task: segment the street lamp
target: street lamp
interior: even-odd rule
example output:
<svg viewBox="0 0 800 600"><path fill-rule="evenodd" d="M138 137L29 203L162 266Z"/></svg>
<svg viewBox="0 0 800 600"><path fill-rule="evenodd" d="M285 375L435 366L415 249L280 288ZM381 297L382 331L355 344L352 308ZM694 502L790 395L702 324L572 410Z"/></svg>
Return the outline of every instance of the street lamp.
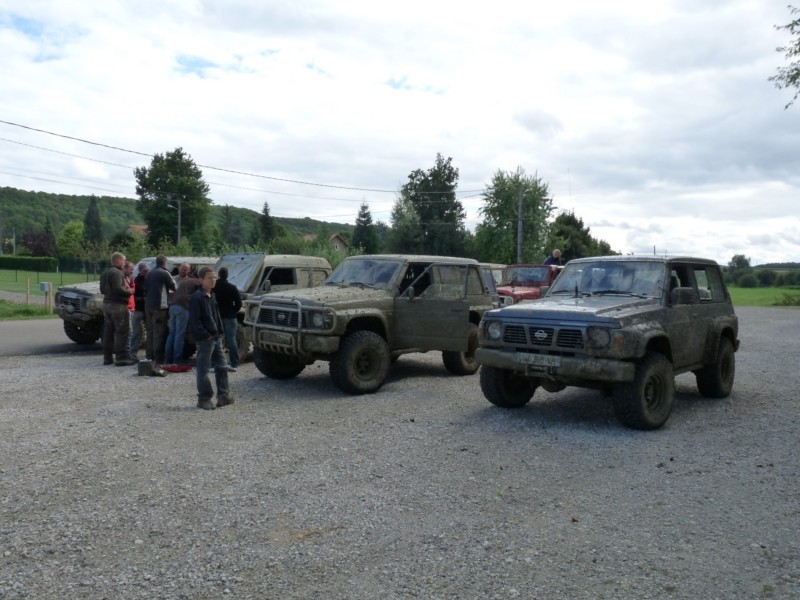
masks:
<svg viewBox="0 0 800 600"><path fill-rule="evenodd" d="M170 204L166 205L170 208L177 210L177 218L178 216L177 225L177 240L176 245L180 245L181 241L181 201L179 197L177 200L178 206L176 207Z"/></svg>

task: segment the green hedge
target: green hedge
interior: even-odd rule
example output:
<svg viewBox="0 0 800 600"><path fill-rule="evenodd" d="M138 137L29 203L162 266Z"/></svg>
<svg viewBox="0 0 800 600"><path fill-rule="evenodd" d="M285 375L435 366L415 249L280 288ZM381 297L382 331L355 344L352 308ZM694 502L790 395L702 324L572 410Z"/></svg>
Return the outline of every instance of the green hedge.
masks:
<svg viewBox="0 0 800 600"><path fill-rule="evenodd" d="M2 255L0 258L0 269L11 270L37 271L42 272L56 272L58 263L57 259L53 257L38 257L7 255Z"/></svg>

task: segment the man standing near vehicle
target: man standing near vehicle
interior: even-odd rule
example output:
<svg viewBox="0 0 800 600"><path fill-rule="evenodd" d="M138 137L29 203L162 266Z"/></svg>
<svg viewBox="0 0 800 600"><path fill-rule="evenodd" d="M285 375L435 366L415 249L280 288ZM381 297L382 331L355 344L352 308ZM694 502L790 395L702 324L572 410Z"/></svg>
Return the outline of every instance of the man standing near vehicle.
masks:
<svg viewBox="0 0 800 600"><path fill-rule="evenodd" d="M128 304L133 291L127 283L123 270L126 260L124 255L118 251L111 255L111 265L100 277L100 290L104 297L103 304L104 325L103 342L104 365L114 364L121 366L133 365L137 362L131 358L129 351L130 323L130 313L128 309Z"/></svg>
<svg viewBox="0 0 800 600"><path fill-rule="evenodd" d="M225 340L228 348L231 372L237 370L239 363L239 354L236 336L238 324L237 315L242 306L242 300L238 288L228 281L228 267L221 267L218 274L219 278L213 290L217 302L223 325Z"/></svg>
<svg viewBox="0 0 800 600"><path fill-rule="evenodd" d="M146 262L143 261L138 264L138 274L134 280L134 310L131 323L131 340L130 353L132 357L136 358L140 343L142 330L145 326L145 280L146 276L149 272L149 268Z"/></svg>
<svg viewBox="0 0 800 600"><path fill-rule="evenodd" d="M558 249L554 249L550 255L545 259L543 264L548 265L562 265L561 255L561 251Z"/></svg>
<svg viewBox="0 0 800 600"><path fill-rule="evenodd" d="M157 365L162 365L164 361L164 351L167 334L169 297L170 293L175 291L175 284L171 275L166 269L167 261L167 256L157 256L156 261L156 267L149 272L145 280L146 293L145 297L146 327L147 338L146 343L146 355L149 360L154 360Z"/></svg>
<svg viewBox="0 0 800 600"><path fill-rule="evenodd" d="M228 382L228 372L222 344L223 326L216 300L212 292L217 280L216 272L210 267L200 268L199 277L202 282L202 287L196 290L190 299L189 308L189 328L194 337L197 348L196 371L196 383L198 394L198 408L209 410L233 404L234 399L230 396ZM217 391L217 405L212 402L214 391L208 373L213 366Z"/></svg>

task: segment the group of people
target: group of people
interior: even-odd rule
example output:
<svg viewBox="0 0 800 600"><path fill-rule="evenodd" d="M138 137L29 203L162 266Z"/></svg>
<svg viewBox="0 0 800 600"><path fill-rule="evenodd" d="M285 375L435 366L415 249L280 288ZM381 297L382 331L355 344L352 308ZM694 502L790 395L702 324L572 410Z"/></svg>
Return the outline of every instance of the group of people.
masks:
<svg viewBox="0 0 800 600"><path fill-rule="evenodd" d="M103 365L124 366L137 364L142 327L146 330L145 355L156 370L186 371L191 369L184 351L187 331L192 335L196 348L196 381L198 393L198 408L210 410L234 403L228 386L228 373L238 368L239 356L236 339L237 315L243 303L237 287L227 281L228 269L221 267L218 275L213 268L203 266L198 273L192 273L190 263L181 264L177 275L173 277L167 269L167 256L158 256L153 270L144 262L139 263L137 277L133 277L134 266L120 251L111 255L111 265L100 277L100 290L104 297ZM213 402L214 392L209 375L213 368L218 402ZM228 347L230 363L226 360L223 348L223 338Z"/></svg>

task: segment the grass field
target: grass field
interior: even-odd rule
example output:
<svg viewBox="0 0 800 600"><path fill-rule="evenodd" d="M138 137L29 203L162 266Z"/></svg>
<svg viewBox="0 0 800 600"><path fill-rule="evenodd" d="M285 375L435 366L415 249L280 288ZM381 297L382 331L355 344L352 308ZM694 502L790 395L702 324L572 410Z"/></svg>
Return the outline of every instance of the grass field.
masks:
<svg viewBox="0 0 800 600"><path fill-rule="evenodd" d="M51 282L54 291L60 286L99 280L99 275L80 273L49 273L32 271L0 270L0 290L4 291L25 294L27 288L31 296L43 296L44 292L40 291L40 282Z"/></svg>
<svg viewBox="0 0 800 600"><path fill-rule="evenodd" d="M800 306L800 289L792 287L743 288L731 286L729 290L735 307L740 306L767 306L786 305L785 299L788 296L793 299L793 306Z"/></svg>

